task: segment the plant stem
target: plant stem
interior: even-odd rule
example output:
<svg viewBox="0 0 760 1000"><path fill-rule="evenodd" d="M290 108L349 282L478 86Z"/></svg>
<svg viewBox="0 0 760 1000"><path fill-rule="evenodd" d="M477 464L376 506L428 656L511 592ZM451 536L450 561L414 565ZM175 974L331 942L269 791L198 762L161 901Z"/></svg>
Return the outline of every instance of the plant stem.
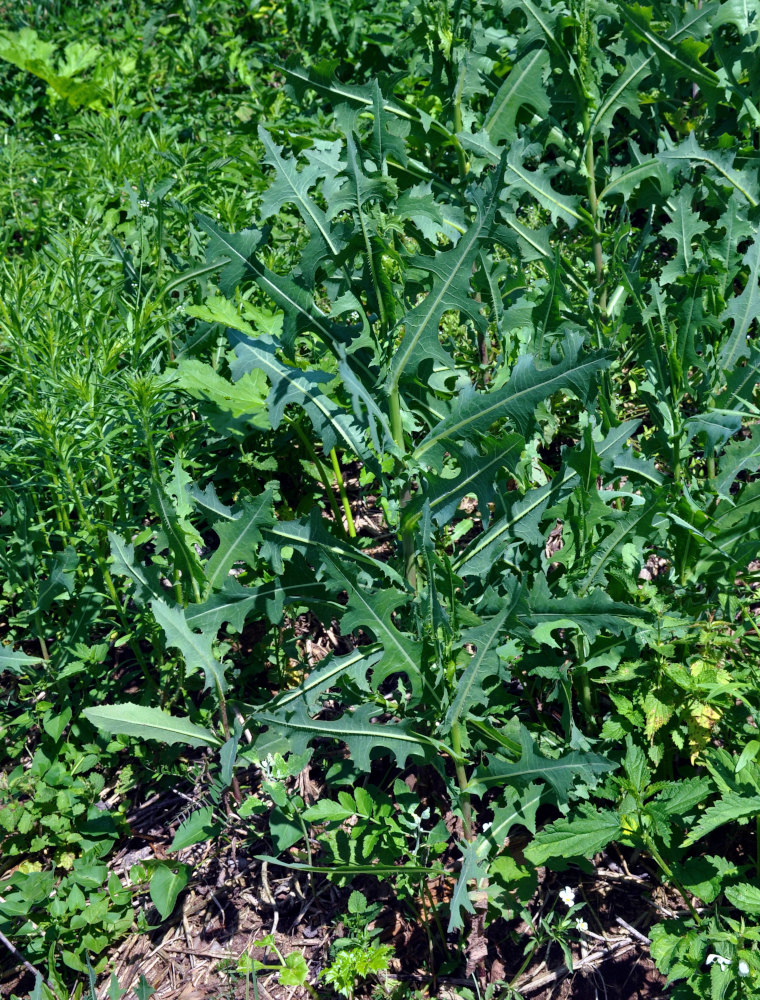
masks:
<svg viewBox="0 0 760 1000"><path fill-rule="evenodd" d="M341 516L336 502L332 486L327 471L302 428L298 422L294 421L291 425L296 434L308 453L311 460L317 469L319 477L323 485L336 523L340 528L345 537L346 534Z"/></svg>
<svg viewBox="0 0 760 1000"><path fill-rule="evenodd" d="M452 748L455 754L455 769L461 796L463 827L465 839L469 842L473 837L472 812L470 795L467 790L468 782L464 764L461 759L462 755L461 747L462 723L456 718L451 727Z"/></svg>
<svg viewBox="0 0 760 1000"><path fill-rule="evenodd" d="M405 526L400 509L399 514L400 518L402 549L406 579L412 588L416 590L417 578L414 547L413 528ZM400 397L397 385L394 385L389 396L389 410L391 422L391 429L394 441L400 450L403 456L406 452L401 409ZM408 485L402 490L399 507L403 508L409 501L411 495Z"/></svg>
<svg viewBox="0 0 760 1000"><path fill-rule="evenodd" d="M347 494L340 466L335 448L333 447L330 451L331 460L346 519L349 537L356 538L356 532L350 505Z"/></svg>

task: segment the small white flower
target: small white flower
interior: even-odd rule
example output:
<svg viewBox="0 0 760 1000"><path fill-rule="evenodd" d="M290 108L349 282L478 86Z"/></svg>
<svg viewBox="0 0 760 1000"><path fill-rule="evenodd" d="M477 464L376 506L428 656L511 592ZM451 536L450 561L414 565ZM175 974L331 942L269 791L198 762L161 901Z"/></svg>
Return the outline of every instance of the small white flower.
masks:
<svg viewBox="0 0 760 1000"><path fill-rule="evenodd" d="M706 963L708 966L716 961L721 968L725 968L731 964L731 960L723 956L713 953L712 953L707 956Z"/></svg>
<svg viewBox="0 0 760 1000"><path fill-rule="evenodd" d="M143 209L148 208L150 204L149 200L145 199L140 199L139 198L138 203L139 208Z"/></svg>
<svg viewBox="0 0 760 1000"><path fill-rule="evenodd" d="M576 927L579 931L584 932L588 930L588 925L586 921L582 918L576 918Z"/></svg>
<svg viewBox="0 0 760 1000"><path fill-rule="evenodd" d="M38 182L37 178L36 177L32 177L31 179L32 183L36 185Z"/></svg>
<svg viewBox="0 0 760 1000"><path fill-rule="evenodd" d="M59 142L61 141L61 136L57 133L56 132L53 136L54 141Z"/></svg>
<svg viewBox="0 0 760 1000"><path fill-rule="evenodd" d="M571 907L575 902L575 892L571 887L565 886L559 893L559 898L564 902L566 906Z"/></svg>
<svg viewBox="0 0 760 1000"><path fill-rule="evenodd" d="M743 978L749 976L750 968L747 962L741 959L738 964L738 972L739 976Z"/></svg>

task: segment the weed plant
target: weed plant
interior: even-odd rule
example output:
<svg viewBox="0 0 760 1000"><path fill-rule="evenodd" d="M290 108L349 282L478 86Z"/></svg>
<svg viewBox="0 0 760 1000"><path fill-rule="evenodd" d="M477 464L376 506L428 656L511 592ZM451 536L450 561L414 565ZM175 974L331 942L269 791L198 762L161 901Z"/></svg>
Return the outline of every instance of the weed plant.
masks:
<svg viewBox="0 0 760 1000"><path fill-rule="evenodd" d="M102 973L141 893L168 920L192 873L187 863L153 862L120 881L107 862L123 831L128 790L149 788L202 755L210 770L207 800L177 829L171 850L230 835L233 823L251 822L250 850L267 834L264 862L348 883L380 878L426 927L432 988L441 970L486 980L484 935L501 916L533 928L523 967L503 988L511 996L540 946L557 943L570 967L577 912L535 915L539 868L588 873L603 850L644 856L679 907L648 930L652 955L676 998L753 996L760 972L758 632L754 596L760 521L758 410L760 259L758 158L760 9L733 1L642 6L608 0L424 0L368 6L358 1L238 5L225 0L149 10L135 0L113 36L114 4L21 7L0 35L5 105L0 336L3 570L3 867L0 931L39 972L35 996L62 995L76 975ZM336 945L329 974L314 984L301 957L276 954L284 983L353 996L364 979L387 968L388 954L362 923L355 891L353 936ZM298 650L291 625L302 614L336 635L333 651L316 663ZM308 807L292 780L307 767L323 777L324 795ZM241 634L255 622L264 635L259 662L245 655ZM450 900L433 898L432 879L449 880Z"/></svg>

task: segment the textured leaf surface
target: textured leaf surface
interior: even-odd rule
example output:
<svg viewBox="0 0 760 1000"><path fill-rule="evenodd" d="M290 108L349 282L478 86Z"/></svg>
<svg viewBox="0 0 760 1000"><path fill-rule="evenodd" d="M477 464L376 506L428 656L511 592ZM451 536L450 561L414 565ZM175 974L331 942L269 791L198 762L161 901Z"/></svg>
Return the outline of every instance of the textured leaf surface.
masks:
<svg viewBox="0 0 760 1000"><path fill-rule="evenodd" d="M553 859L570 859L582 857L590 858L618 837L621 831L620 823L617 813L607 810L600 810L590 815L574 818L561 818L539 832L525 851L526 856L534 865L542 865Z"/></svg>

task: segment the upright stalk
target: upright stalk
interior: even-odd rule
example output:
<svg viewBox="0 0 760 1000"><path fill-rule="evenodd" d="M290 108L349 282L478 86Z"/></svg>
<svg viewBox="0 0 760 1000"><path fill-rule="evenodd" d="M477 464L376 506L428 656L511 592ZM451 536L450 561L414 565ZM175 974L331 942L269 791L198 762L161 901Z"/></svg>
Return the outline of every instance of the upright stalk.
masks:
<svg viewBox="0 0 760 1000"><path fill-rule="evenodd" d="M412 588L416 589L417 577L414 547L413 530L412 526L405 526L402 517L401 522L401 533L402 549L406 579ZM389 395L389 407L391 422L391 430L394 441L402 453L402 462L406 450L401 412L400 397L398 387L395 383ZM401 495L401 507L405 506L409 501L411 494L407 483Z"/></svg>

